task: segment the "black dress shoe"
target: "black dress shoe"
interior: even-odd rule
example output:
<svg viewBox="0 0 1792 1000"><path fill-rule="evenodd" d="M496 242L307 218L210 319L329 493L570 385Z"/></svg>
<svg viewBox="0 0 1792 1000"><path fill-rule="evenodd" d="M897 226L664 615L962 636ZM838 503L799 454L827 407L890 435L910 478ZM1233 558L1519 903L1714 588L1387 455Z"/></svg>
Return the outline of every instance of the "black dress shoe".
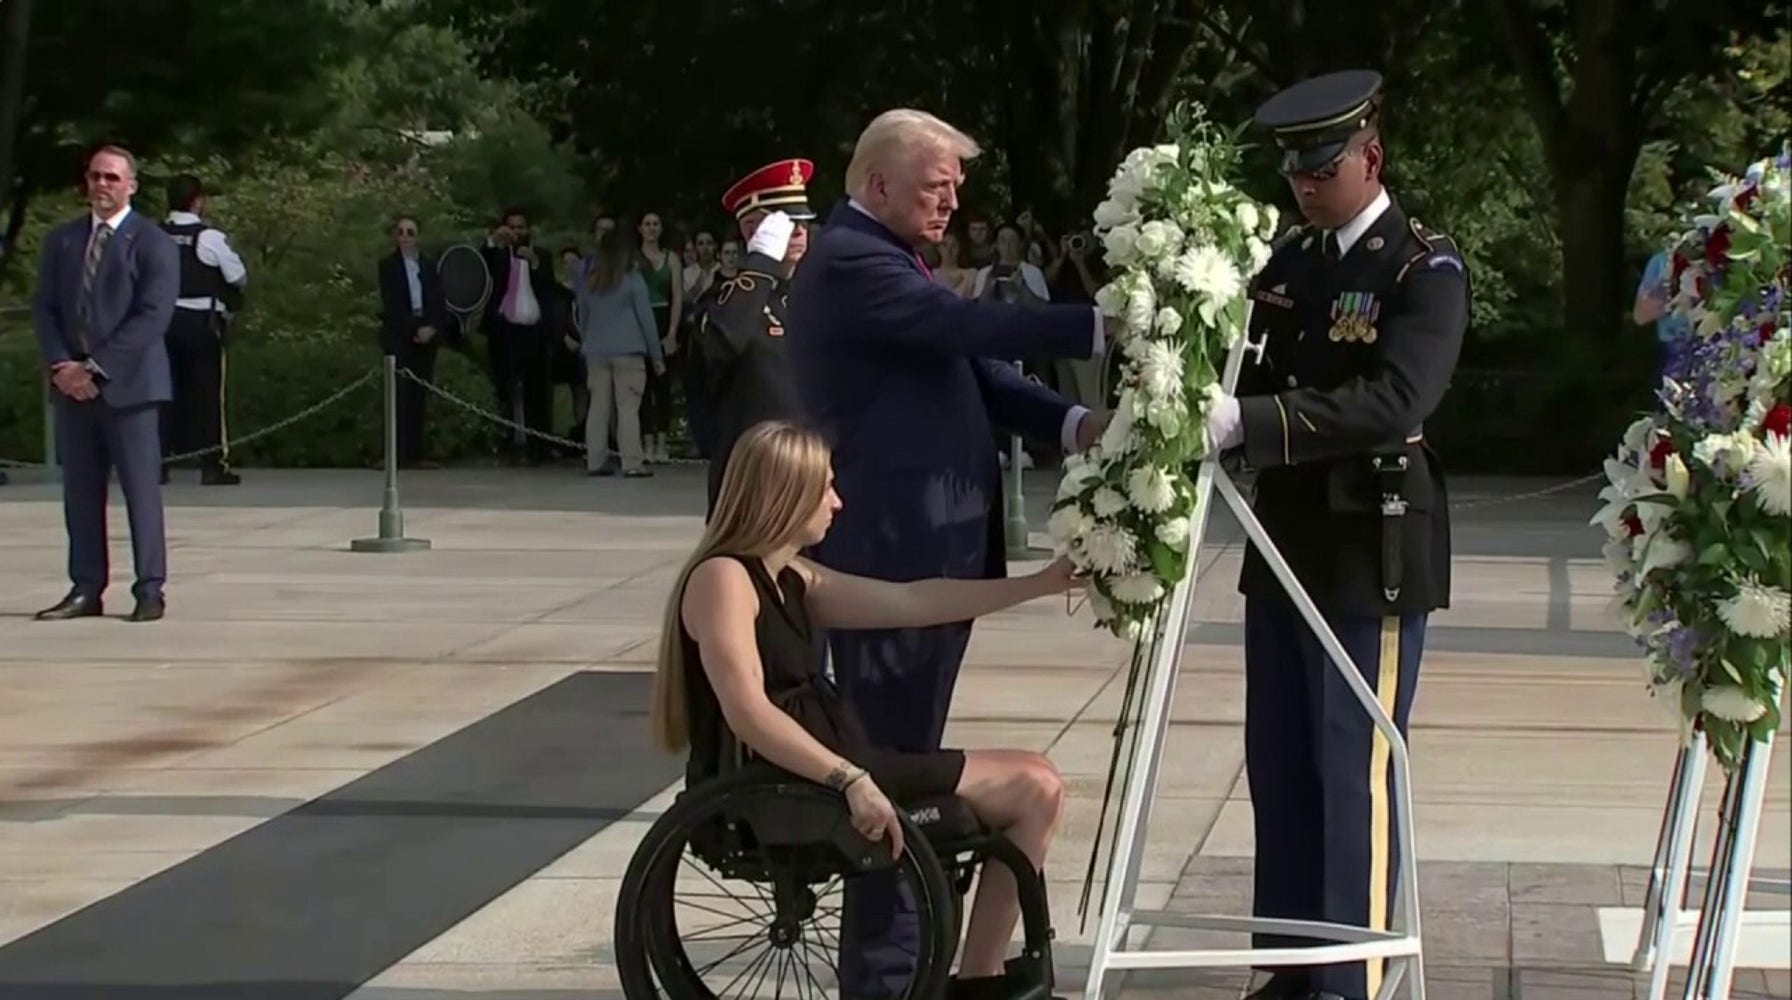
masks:
<svg viewBox="0 0 1792 1000"><path fill-rule="evenodd" d="M127 621L134 622L147 622L159 620L164 617L165 605L163 598L157 596L153 597L140 598L131 614L127 617Z"/></svg>
<svg viewBox="0 0 1792 1000"><path fill-rule="evenodd" d="M207 469L201 473L201 485L209 486L222 485L237 485L241 483L241 476L233 471L225 469Z"/></svg>
<svg viewBox="0 0 1792 1000"><path fill-rule="evenodd" d="M57 604L36 614L36 620L60 620L103 615L102 602L98 597L72 592Z"/></svg>

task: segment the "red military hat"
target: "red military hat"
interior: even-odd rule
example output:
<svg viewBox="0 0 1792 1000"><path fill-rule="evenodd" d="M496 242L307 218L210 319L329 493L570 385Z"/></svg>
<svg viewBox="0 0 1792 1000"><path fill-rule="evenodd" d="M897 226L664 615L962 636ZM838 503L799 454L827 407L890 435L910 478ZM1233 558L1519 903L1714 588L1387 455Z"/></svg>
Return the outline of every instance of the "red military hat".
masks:
<svg viewBox="0 0 1792 1000"><path fill-rule="evenodd" d="M814 163L805 159L788 159L778 161L754 171L731 186L722 197L723 208L738 219L755 210L782 211L795 220L808 220L817 217L807 202L806 187L814 172Z"/></svg>

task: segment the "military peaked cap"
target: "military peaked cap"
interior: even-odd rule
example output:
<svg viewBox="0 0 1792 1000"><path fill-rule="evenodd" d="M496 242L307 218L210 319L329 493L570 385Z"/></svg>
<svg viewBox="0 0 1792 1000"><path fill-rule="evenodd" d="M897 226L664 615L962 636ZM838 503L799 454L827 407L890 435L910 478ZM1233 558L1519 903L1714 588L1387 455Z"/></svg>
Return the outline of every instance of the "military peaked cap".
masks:
<svg viewBox="0 0 1792 1000"><path fill-rule="evenodd" d="M1381 74L1368 70L1347 70L1307 79L1284 89L1264 102L1255 113L1255 123L1271 131L1283 152L1282 171L1287 172L1313 171L1329 165L1347 150L1350 140L1358 133L1376 123L1382 79Z"/></svg>
<svg viewBox="0 0 1792 1000"><path fill-rule="evenodd" d="M806 186L815 171L812 162L804 159L789 159L778 161L754 171L730 187L722 198L723 209L739 219L756 210L782 211L795 220L809 220L817 217L807 201Z"/></svg>

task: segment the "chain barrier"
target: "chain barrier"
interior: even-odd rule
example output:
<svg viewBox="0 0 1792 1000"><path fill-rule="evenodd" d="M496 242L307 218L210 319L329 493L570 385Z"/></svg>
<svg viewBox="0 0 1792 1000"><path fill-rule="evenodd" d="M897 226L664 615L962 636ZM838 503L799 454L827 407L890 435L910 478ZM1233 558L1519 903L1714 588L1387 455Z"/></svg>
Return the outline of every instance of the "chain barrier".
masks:
<svg viewBox="0 0 1792 1000"><path fill-rule="evenodd" d="M337 403L365 385L377 380L381 373L379 369L370 369L357 378L343 385L329 395L299 411L268 426L214 446L168 456L162 462L171 465L243 445L273 434L310 418ZM30 469L46 467L45 463L0 459L0 467Z"/></svg>
<svg viewBox="0 0 1792 1000"><path fill-rule="evenodd" d="M488 421L557 446L572 450L581 455L588 453L585 443L534 429L467 400L427 380L401 365L397 370L399 377L407 379L440 398ZM670 458L648 464L675 465L708 465L707 460L700 458ZM621 458L619 450L605 448L608 457Z"/></svg>
<svg viewBox="0 0 1792 1000"><path fill-rule="evenodd" d="M373 368L318 401L275 423L218 445L170 456L165 461L170 464L189 460L250 443L302 422L325 410L381 376L381 369ZM465 399L401 366L397 370L399 377L409 380L436 396L487 421L581 454L587 451L585 443L533 429ZM1554 495L1604 479L1602 471L1534 490L1452 504L1451 510L1467 510L1522 502ZM20 461L0 458L0 468L32 469L45 467L44 463ZM700 458L674 458L658 464L687 465L707 465L707 460ZM620 458L620 452L606 448L609 457Z"/></svg>

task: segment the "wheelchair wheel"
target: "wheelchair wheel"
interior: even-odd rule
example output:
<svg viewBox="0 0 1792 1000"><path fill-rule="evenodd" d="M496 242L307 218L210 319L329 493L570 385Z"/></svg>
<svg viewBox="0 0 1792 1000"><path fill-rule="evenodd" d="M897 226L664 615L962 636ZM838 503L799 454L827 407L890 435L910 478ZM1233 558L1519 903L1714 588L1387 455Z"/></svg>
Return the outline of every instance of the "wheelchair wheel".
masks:
<svg viewBox="0 0 1792 1000"><path fill-rule="evenodd" d="M718 997L817 998L838 996L841 983L838 966L845 886L853 881L893 883L913 902L912 974L901 999L928 1000L943 995L959 933L959 907L944 866L922 832L904 816L904 854L892 861L886 844L867 841L852 828L843 797L821 786L778 772L753 769L688 790L654 823L640 843L621 884L615 918L615 957L624 994L630 1000L710 1000Z"/></svg>

